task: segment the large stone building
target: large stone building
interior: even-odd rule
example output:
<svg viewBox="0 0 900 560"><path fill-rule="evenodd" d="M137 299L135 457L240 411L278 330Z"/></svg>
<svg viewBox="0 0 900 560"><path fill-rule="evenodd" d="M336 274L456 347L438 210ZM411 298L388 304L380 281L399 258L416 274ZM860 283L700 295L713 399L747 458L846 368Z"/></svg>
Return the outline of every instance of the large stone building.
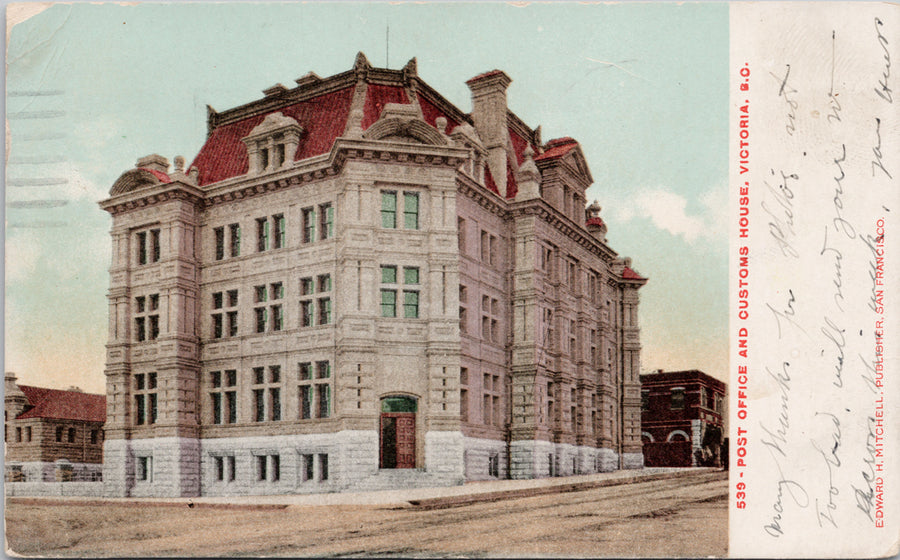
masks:
<svg viewBox="0 0 900 560"><path fill-rule="evenodd" d="M599 206L586 207L585 190L593 182L579 143L569 137L546 142L507 108L508 75L497 70L469 79L473 111L463 113L419 78L414 59L401 70L373 68L361 53L351 70L325 79L309 72L290 89L279 84L265 90L265 98L220 113L208 108L208 139L191 164L148 155L120 177L101 206L113 216L107 369L108 404L104 479L108 495L213 495L362 490L397 486L459 484L464 480L497 477L525 478L641 467L638 290L646 281L608 246Z"/></svg>
<svg viewBox="0 0 900 560"><path fill-rule="evenodd" d="M723 453L723 442L725 434L726 403L727 384L698 370L658 372L641 375L642 413L642 439L645 465L657 467L721 466L727 459Z"/></svg>
<svg viewBox="0 0 900 560"><path fill-rule="evenodd" d="M18 384L15 374L7 372L5 376L4 398L5 404L5 478L7 482L51 482L100 480L102 471L103 427L106 411L105 396L85 393L78 389L60 390Z"/></svg>

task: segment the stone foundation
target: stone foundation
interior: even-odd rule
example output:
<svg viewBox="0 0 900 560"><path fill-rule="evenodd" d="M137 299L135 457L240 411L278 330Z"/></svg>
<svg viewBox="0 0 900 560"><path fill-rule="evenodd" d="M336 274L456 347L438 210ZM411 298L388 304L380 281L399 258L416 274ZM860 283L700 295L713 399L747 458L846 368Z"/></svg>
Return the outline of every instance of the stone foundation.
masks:
<svg viewBox="0 0 900 560"><path fill-rule="evenodd" d="M503 479L508 478L508 462L506 441L465 437L463 441L464 451L463 455L465 480L478 480ZM495 471L496 475L491 473L489 468L492 464L492 456L497 463Z"/></svg>

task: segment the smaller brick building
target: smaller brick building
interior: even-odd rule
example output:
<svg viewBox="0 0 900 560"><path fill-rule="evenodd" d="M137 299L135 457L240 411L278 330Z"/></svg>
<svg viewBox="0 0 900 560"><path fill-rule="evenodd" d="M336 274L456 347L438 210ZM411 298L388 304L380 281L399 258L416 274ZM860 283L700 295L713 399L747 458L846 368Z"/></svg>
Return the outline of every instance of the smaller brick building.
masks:
<svg viewBox="0 0 900 560"><path fill-rule="evenodd" d="M85 393L77 389L64 390L18 385L15 374L5 373L5 479L9 482L93 481L101 479L103 452L103 428L106 417L106 396Z"/></svg>
<svg viewBox="0 0 900 560"><path fill-rule="evenodd" d="M725 383L697 370L666 372L660 370L655 373L641 375L642 413L642 438L645 466L657 467L721 466L723 459L724 422L727 387Z"/></svg>

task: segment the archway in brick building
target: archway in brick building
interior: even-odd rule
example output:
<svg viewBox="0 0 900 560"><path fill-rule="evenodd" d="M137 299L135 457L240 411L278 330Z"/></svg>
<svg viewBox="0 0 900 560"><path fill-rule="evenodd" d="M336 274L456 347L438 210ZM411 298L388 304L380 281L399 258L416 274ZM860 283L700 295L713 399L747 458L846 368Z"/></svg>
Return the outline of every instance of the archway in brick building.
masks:
<svg viewBox="0 0 900 560"><path fill-rule="evenodd" d="M400 395L384 397L381 401L380 430L380 447L379 468L385 469L406 468L416 468L416 423L417 401L415 397Z"/></svg>

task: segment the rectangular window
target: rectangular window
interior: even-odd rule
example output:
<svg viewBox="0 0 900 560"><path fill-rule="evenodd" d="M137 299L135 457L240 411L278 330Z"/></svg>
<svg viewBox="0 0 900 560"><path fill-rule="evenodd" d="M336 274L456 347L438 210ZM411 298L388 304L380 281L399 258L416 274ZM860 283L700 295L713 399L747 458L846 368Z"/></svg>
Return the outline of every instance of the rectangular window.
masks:
<svg viewBox="0 0 900 560"><path fill-rule="evenodd" d="M316 221L314 208L307 208L302 210L302 223L303 233L302 237L303 243L312 243L315 239L315 235Z"/></svg>
<svg viewBox="0 0 900 560"><path fill-rule="evenodd" d="M285 237L286 233L285 224L285 219L283 215L276 215L272 217L274 229L273 234L273 247L276 249L281 248L285 246Z"/></svg>
<svg viewBox="0 0 900 560"><path fill-rule="evenodd" d="M220 260L224 259L225 255L225 234L224 227L218 227L214 229L215 243L215 260Z"/></svg>
<svg viewBox="0 0 900 560"><path fill-rule="evenodd" d="M25 442L32 442L32 426L25 426ZM91 430L91 443L96 445L97 441L97 430Z"/></svg>
<svg viewBox="0 0 900 560"><path fill-rule="evenodd" d="M159 229L150 230L150 262L159 262L161 254L160 231Z"/></svg>
<svg viewBox="0 0 900 560"><path fill-rule="evenodd" d="M319 213L321 222L320 227L320 235L323 240L331 238L334 234L333 230L334 226L334 208L330 203L319 205Z"/></svg>
<svg viewBox="0 0 900 560"><path fill-rule="evenodd" d="M684 408L684 402L685 392L684 388L673 388L671 391L671 404L670 408L674 410Z"/></svg>
<svg viewBox="0 0 900 560"><path fill-rule="evenodd" d="M147 232L139 232L136 234L137 250L137 260L139 265L147 264L148 260L147 255Z"/></svg>
<svg viewBox="0 0 900 560"><path fill-rule="evenodd" d="M57 427L55 433L55 438L56 442L60 442L60 444L63 440L63 431L64 431L62 427Z"/></svg>
<svg viewBox="0 0 900 560"><path fill-rule="evenodd" d="M466 254L466 220L458 216L457 224L458 230L458 246L460 254L462 255Z"/></svg>
<svg viewBox="0 0 900 560"><path fill-rule="evenodd" d="M299 419L326 418L331 417L331 386L329 381L331 377L331 365L329 361L317 361L313 370L313 364L308 362L298 364L300 385L298 393L300 398L299 409Z"/></svg>
<svg viewBox="0 0 900 560"><path fill-rule="evenodd" d="M303 296L311 295L313 292L313 282L312 278L302 278L300 281L300 295Z"/></svg>
<svg viewBox="0 0 900 560"><path fill-rule="evenodd" d="M306 385L300 387L300 419L310 419L312 410L312 386Z"/></svg>
<svg viewBox="0 0 900 560"><path fill-rule="evenodd" d="M238 332L238 311L229 311L227 314L227 328L228 336L231 337L237 336Z"/></svg>
<svg viewBox="0 0 900 560"><path fill-rule="evenodd" d="M331 386L328 384L318 384L316 387L318 397L317 418L329 418L331 414Z"/></svg>
<svg viewBox="0 0 900 560"><path fill-rule="evenodd" d="M152 482L152 457L147 456L137 457L137 470L136 477L139 481Z"/></svg>
<svg viewBox="0 0 900 560"><path fill-rule="evenodd" d="M382 191L381 222L383 228L395 229L397 226L396 213L397 197L397 193L392 191Z"/></svg>
<svg viewBox="0 0 900 560"><path fill-rule="evenodd" d="M15 428L16 438L16 442L19 443L23 441L22 433L22 429L21 427L17 427Z"/></svg>
<svg viewBox="0 0 900 560"><path fill-rule="evenodd" d="M328 480L329 476L328 469L328 454L318 454L319 466L319 481L323 481Z"/></svg>
<svg viewBox="0 0 900 560"><path fill-rule="evenodd" d="M155 424L158 416L157 401L157 375L154 371L146 374L136 374L134 377L134 396L135 402L134 425L151 424Z"/></svg>
<svg viewBox="0 0 900 560"><path fill-rule="evenodd" d="M262 389L253 389L254 399L254 417L256 422L261 422L265 421L265 391Z"/></svg>
<svg viewBox="0 0 900 560"><path fill-rule="evenodd" d="M257 481L263 481L267 480L267 472L268 456L262 455L256 456L257 470Z"/></svg>
<svg viewBox="0 0 900 560"><path fill-rule="evenodd" d="M214 458L215 474L216 480L221 481L225 481L225 458L222 456L215 456Z"/></svg>
<svg viewBox="0 0 900 560"><path fill-rule="evenodd" d="M230 234L230 256L235 257L240 256L241 240L240 224L232 224L229 226Z"/></svg>
<svg viewBox="0 0 900 560"><path fill-rule="evenodd" d="M213 318L213 338L217 339L223 337L223 314L214 314L212 318Z"/></svg>
<svg viewBox="0 0 900 560"><path fill-rule="evenodd" d="M404 318L419 318L419 293L412 291L404 291Z"/></svg>
<svg viewBox="0 0 900 560"><path fill-rule="evenodd" d="M303 301L300 303L301 323L301 327L308 327L313 325L313 303L310 299L310 301Z"/></svg>
<svg viewBox="0 0 900 560"><path fill-rule="evenodd" d="M260 218L256 220L257 228L257 251L262 252L269 249L269 222L267 218Z"/></svg>
<svg viewBox="0 0 900 560"><path fill-rule="evenodd" d="M460 389L460 420L463 422L468 422L468 418L469 414L468 409L468 389Z"/></svg>
<svg viewBox="0 0 900 560"><path fill-rule="evenodd" d="M396 317L396 298L397 294L396 290L389 290L381 289L381 317Z"/></svg>
<svg viewBox="0 0 900 560"><path fill-rule="evenodd" d="M397 282L397 266L381 266L382 279L382 283L386 283L393 284Z"/></svg>
<svg viewBox="0 0 900 560"><path fill-rule="evenodd" d="M256 333L264 333L266 329L267 319L267 309L264 307L255 309L256 319Z"/></svg>
<svg viewBox="0 0 900 560"><path fill-rule="evenodd" d="M404 193L404 229L419 229L419 198L417 193Z"/></svg>
<svg viewBox="0 0 900 560"><path fill-rule="evenodd" d="M649 391L645 390L641 392L641 411L645 411L649 410Z"/></svg>
<svg viewBox="0 0 900 560"><path fill-rule="evenodd" d="M309 481L314 480L314 455L310 454L302 454L303 481Z"/></svg>
<svg viewBox="0 0 900 560"><path fill-rule="evenodd" d="M331 324L332 319L331 312L331 302L330 298L322 298L318 300L319 318L318 325L326 325Z"/></svg>
<svg viewBox="0 0 900 560"><path fill-rule="evenodd" d="M231 455L227 456L226 455L227 475L228 481L234 481L236 477L236 463L235 456Z"/></svg>
<svg viewBox="0 0 900 560"><path fill-rule="evenodd" d="M271 481L280 481L280 455L270 455L271 469Z"/></svg>
<svg viewBox="0 0 900 560"><path fill-rule="evenodd" d="M275 305L271 307L272 315L272 331L281 331L283 328L283 310L282 305Z"/></svg>
<svg viewBox="0 0 900 560"><path fill-rule="evenodd" d="M140 296L135 298L135 340L139 342L147 340L156 340L159 336L159 294L152 294L148 296Z"/></svg>

